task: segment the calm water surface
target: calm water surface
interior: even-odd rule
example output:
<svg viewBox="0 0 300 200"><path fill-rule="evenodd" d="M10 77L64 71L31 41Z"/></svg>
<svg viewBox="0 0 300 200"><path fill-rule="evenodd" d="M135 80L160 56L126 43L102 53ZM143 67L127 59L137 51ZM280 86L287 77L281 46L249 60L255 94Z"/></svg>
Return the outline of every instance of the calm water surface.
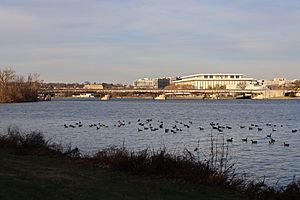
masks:
<svg viewBox="0 0 300 200"><path fill-rule="evenodd" d="M192 151L198 146L201 152L199 156L204 160L208 154L210 146L210 134L212 133L217 143L225 139L233 137L233 143L228 143L232 162L236 162L237 172L246 173L248 177L261 180L264 175L268 184L274 184L278 181L278 185L285 185L295 177L300 178L300 100L210 100L206 101L200 100L170 100L164 101L142 100L113 100L105 102L96 100L60 99L49 102L10 104L0 104L0 130L4 133L9 125L16 125L25 130L41 130L45 136L55 142L65 144L70 143L74 146L78 146L84 153L92 153L99 149L115 145L121 147L124 143L127 148L134 150L140 150L150 147L155 149L165 147L172 152L181 152L185 147ZM153 127L159 127L159 120L164 122L164 128L156 131L145 130L138 132L139 125L136 120L140 119L143 122L149 118L154 119L151 123ZM225 129L223 133L211 129L210 122L214 122L226 126L231 126L233 129ZM164 132L165 127L171 129L175 124L183 131L176 134ZM65 128L64 124L74 124L80 120L84 127L70 128ZM267 135L271 133L276 142L272 146L268 144L269 139ZM109 126L98 129L88 125L101 123ZM255 124L262 128L262 131L248 129L251 124ZM250 142L242 142L241 138L258 140L257 145ZM118 120L125 121L125 126L118 127ZM175 120L188 124L189 128L175 122ZM289 143L290 147L284 147L283 142ZM298 129L297 133L292 133L292 129ZM204 128L203 132L199 130L200 126ZM272 127L265 125L271 123ZM239 128L246 125L244 129Z"/></svg>

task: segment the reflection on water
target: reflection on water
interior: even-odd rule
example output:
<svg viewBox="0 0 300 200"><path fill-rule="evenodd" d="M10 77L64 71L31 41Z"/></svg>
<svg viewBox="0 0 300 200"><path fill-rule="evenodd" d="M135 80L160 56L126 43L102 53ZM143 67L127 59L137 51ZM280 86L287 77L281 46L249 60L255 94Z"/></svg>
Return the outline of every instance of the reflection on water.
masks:
<svg viewBox="0 0 300 200"><path fill-rule="evenodd" d="M300 179L300 100L261 100L257 101L251 100L170 100L164 101L140 100L115 100L103 102L96 100L61 99L48 102L12 104L0 104L0 128L4 131L8 126L13 124L27 130L40 130L53 141L61 143L70 143L77 146L85 153L91 153L99 149L114 145L121 147L124 143L127 148L139 150L149 147L154 148L167 147L170 151L181 152L185 147L193 151L197 145L202 152L200 156L204 159L208 153L210 145L210 134L212 133L216 141L220 142L224 139L233 138L233 142L228 142L230 149L230 154L240 173L246 172L250 177L261 178L265 176L268 183L273 184L279 179L279 184L283 185L292 180L294 175ZM225 126L218 129L212 129L211 122L215 122L215 126ZM275 141L273 144L269 144L270 134ZM258 144L251 144L250 139L256 140ZM283 142L289 143L290 147L284 147ZM80 120L82 127L76 125ZM247 137L247 142L241 140ZM71 123L75 128L69 127ZM147 122L147 118L153 120ZM64 124L68 125L66 129Z"/></svg>

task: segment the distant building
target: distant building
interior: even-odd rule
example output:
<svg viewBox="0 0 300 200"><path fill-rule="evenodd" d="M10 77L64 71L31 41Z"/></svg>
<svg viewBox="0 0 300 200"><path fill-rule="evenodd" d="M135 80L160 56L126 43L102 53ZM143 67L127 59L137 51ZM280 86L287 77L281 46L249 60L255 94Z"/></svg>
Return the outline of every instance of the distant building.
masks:
<svg viewBox="0 0 300 200"><path fill-rule="evenodd" d="M176 87L177 86L184 85L189 85L196 89L243 89L248 85L256 83L256 79L252 78L245 77L243 74L223 74L219 73L217 74L197 74L186 76L180 77L180 80L173 81L172 83L174 83Z"/></svg>
<svg viewBox="0 0 300 200"><path fill-rule="evenodd" d="M102 84L87 84L85 85L84 85L83 89L98 90L102 90L104 88Z"/></svg>
<svg viewBox="0 0 300 200"><path fill-rule="evenodd" d="M288 80L285 78L281 77L279 78L275 78L272 80L265 80L265 83L264 84L268 86L283 86L287 85L291 83L292 82Z"/></svg>
<svg viewBox="0 0 300 200"><path fill-rule="evenodd" d="M162 89L170 84L170 79L166 78L144 78L136 80L133 82L134 88L141 89Z"/></svg>

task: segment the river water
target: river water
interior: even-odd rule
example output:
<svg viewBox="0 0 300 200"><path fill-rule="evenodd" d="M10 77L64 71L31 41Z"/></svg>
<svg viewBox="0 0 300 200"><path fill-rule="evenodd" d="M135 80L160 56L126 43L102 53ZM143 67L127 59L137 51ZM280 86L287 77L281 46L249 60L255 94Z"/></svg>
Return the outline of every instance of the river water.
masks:
<svg viewBox="0 0 300 200"><path fill-rule="evenodd" d="M200 159L207 159L211 143L209 135L213 134L214 142L221 143L225 138L225 143L228 144L231 161L236 167L239 174L245 173L249 179L262 180L264 176L267 183L273 185L285 185L295 177L300 179L300 100L173 100L161 101L130 99L123 99L107 101L101 101L94 99L57 99L48 102L9 104L0 104L0 130L4 134L8 126L15 125L24 130L41 130L45 136L55 142L79 147L83 153L92 153L100 149L112 146L123 146L132 150L142 150L149 147L155 149L166 147L169 151L180 153L186 148L200 156ZM211 127L210 122L218 123L222 126L231 126L221 132ZM80 121L83 127L65 128L64 125L76 125ZM273 144L269 144L270 138L266 136L272 133L272 138L276 140ZM150 123L153 128L158 128L157 131L145 130L144 127L150 127ZM165 128L176 131L176 133L165 133ZM250 139L257 140L257 144L251 144ZM283 142L289 143L290 147L284 147ZM233 138L233 142L226 142L227 138ZM248 142L242 141L242 138L248 138ZM163 128L158 127L163 121ZM200 151L193 151L197 146ZM89 126L97 123L98 128L94 126ZM148 124L146 119L152 119ZM137 124L142 122L144 126ZM298 131L292 134L292 130ZM205 129L200 131L199 127ZM249 131L249 127L254 128ZM263 129L258 132L258 128ZM101 128L98 123L102 124Z"/></svg>

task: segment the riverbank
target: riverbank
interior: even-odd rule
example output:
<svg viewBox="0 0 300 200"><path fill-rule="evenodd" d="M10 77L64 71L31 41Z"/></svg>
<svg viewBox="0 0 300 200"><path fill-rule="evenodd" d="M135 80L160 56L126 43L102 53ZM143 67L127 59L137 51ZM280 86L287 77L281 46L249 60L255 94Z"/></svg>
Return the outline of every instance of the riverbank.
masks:
<svg viewBox="0 0 300 200"><path fill-rule="evenodd" d="M38 132L25 133L15 129L8 129L8 135L0 135L0 199L128 199L269 199L288 200L298 199L300 192L299 182L294 182L279 190L266 186L263 182L246 182L235 177L233 165L222 164L223 155L212 154L212 161L197 161L193 155L187 150L181 155L170 154L163 149L155 152L147 149L139 152L131 152L124 148L114 148L104 149L91 156L81 155L79 149L70 147L64 148L60 145L52 144L45 140L42 134Z"/></svg>
<svg viewBox="0 0 300 200"><path fill-rule="evenodd" d="M39 152L39 154L29 154L23 155L17 152L13 149L0 149L0 199L6 200L29 199L41 199L45 200L49 199L81 199L85 200L92 199L153 199L221 199L246 199L246 195L227 189L221 186L214 186L185 183L173 180L149 178L130 175L120 172L100 168L93 165L80 163L80 162L53 154Z"/></svg>

